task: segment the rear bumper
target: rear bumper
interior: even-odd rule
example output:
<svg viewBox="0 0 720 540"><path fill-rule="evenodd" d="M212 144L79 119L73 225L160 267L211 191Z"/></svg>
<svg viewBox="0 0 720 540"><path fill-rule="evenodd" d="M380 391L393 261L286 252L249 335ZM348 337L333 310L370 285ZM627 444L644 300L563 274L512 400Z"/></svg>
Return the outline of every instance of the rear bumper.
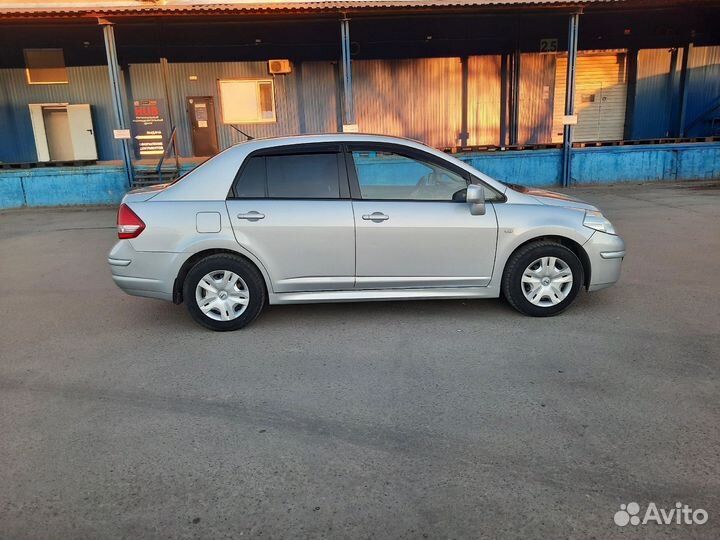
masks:
<svg viewBox="0 0 720 540"><path fill-rule="evenodd" d="M108 260L113 280L120 289L130 295L154 298L170 301L173 299L173 287L176 274L174 270L181 254L161 252L136 252L129 240L120 240L115 245L108 256Z"/></svg>
<svg viewBox="0 0 720 540"><path fill-rule="evenodd" d="M622 263L625 256L625 245L623 240L618 236L604 233L596 231L587 242L583 246L590 260L591 266L591 279L588 288L589 291L598 290L612 285L617 282L620 276Z"/></svg>

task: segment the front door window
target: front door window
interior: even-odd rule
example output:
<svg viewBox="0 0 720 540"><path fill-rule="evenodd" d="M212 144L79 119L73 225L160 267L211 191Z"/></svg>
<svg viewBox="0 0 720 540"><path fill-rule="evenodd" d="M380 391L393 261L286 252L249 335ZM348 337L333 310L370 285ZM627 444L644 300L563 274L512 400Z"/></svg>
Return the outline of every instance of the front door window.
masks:
<svg viewBox="0 0 720 540"><path fill-rule="evenodd" d="M352 152L361 195L364 200L449 201L459 200L467 186L465 178L458 174L445 168L429 162L382 150L356 151Z"/></svg>

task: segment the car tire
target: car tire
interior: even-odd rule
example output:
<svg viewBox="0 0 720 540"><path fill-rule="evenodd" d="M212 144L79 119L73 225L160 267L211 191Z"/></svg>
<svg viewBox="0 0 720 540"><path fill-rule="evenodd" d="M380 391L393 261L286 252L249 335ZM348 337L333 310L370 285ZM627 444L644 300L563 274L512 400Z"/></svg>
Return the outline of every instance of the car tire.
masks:
<svg viewBox="0 0 720 540"><path fill-rule="evenodd" d="M192 318L201 325L215 331L233 331L244 327L250 323L258 316L265 304L266 288L260 272L246 259L228 254L216 254L204 258L196 263L189 271L183 284L183 299Z"/></svg>
<svg viewBox="0 0 720 540"><path fill-rule="evenodd" d="M523 246L513 253L506 265L502 282L502 293L513 308L526 315L538 317L552 316L561 313L572 303L584 282L584 270L581 262L575 253L568 248L558 243L550 241L538 241Z"/></svg>

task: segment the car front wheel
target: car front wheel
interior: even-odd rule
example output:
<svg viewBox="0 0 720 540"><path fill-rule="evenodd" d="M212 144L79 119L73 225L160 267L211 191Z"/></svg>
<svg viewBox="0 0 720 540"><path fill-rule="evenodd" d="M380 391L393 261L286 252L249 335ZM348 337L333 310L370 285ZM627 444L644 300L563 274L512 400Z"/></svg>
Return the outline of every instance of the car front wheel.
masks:
<svg viewBox="0 0 720 540"><path fill-rule="evenodd" d="M543 317L555 315L565 310L575 298L584 280L583 266L577 255L563 245L550 241L539 241L521 247L509 258L503 277L502 288L504 296L515 309L526 315Z"/></svg>
<svg viewBox="0 0 720 540"><path fill-rule="evenodd" d="M254 320L263 308L265 301L265 288L263 278L254 266L246 260L232 255L219 254L209 256L201 260L193 266L187 275L183 287L183 297L192 318L203 326L216 331L230 331L242 328Z"/></svg>

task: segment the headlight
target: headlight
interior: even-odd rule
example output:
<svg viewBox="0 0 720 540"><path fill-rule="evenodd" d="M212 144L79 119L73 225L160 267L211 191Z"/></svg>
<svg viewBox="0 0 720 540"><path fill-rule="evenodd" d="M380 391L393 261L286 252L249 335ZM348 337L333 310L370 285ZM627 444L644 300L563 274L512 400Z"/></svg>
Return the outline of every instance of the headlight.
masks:
<svg viewBox="0 0 720 540"><path fill-rule="evenodd" d="M614 235L616 234L614 227L608 219L603 216L601 212L597 211L592 211L586 210L583 225L594 230Z"/></svg>

